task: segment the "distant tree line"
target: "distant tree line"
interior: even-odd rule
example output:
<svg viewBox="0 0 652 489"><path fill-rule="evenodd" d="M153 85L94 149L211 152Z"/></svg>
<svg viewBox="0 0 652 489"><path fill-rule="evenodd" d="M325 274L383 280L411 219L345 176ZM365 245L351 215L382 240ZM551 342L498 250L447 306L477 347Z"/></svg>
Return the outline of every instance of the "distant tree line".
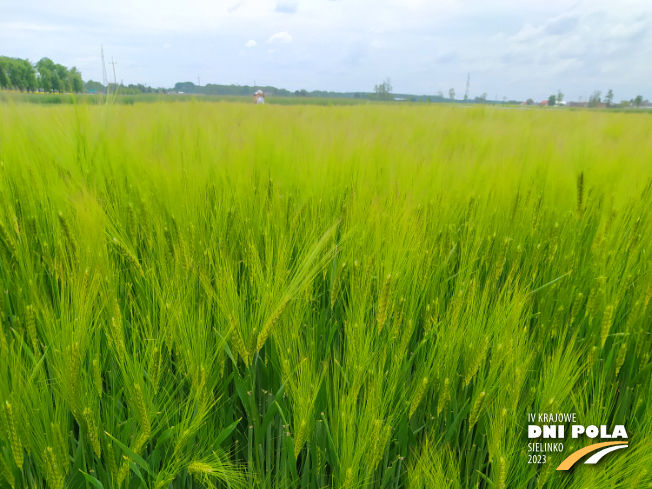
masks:
<svg viewBox="0 0 652 489"><path fill-rule="evenodd" d="M614 94L612 89L609 89L604 99L601 99L601 91L597 90L593 92L588 101L588 107L600 107L603 103L607 108L612 107L630 107L628 106L640 107L643 102L643 95L638 95L629 101L624 100L619 103L621 104L614 104L613 100L614 98Z"/></svg>
<svg viewBox="0 0 652 489"><path fill-rule="evenodd" d="M30 60L0 56L0 88L32 92L38 91L63 93L68 92L78 93L83 91L84 87L81 74L75 67L68 68L60 64L56 64L46 56L33 65Z"/></svg>
<svg viewBox="0 0 652 489"><path fill-rule="evenodd" d="M391 99L394 94L391 94L391 82L388 86L389 79L384 82L381 95L376 91L371 93L367 92L340 92L316 90L310 91L303 89L292 91L285 89L268 86L230 85L208 84L201 86L197 85L192 82L180 82L176 84L170 91L187 94L217 95L224 96L252 96L256 90L260 89L267 95L286 97L344 98L348 98L378 100L380 99L387 100ZM444 101L443 97L437 96L419 96L414 99L421 102ZM409 97L409 95L397 94L395 95L399 97Z"/></svg>
<svg viewBox="0 0 652 489"><path fill-rule="evenodd" d="M604 97L602 97L602 91L596 90L590 95L587 102L570 102L570 106L585 106L591 108L624 108L633 106L638 107L644 104L643 96L638 95L633 99L629 101L624 100L619 103L614 102L614 94L613 89L609 89ZM563 105L564 95L559 89L557 95L550 95L547 101L547 105L550 106ZM535 103L529 98L525 105L529 105Z"/></svg>
<svg viewBox="0 0 652 489"><path fill-rule="evenodd" d="M294 93L284 89L279 89L269 86L228 85L208 84L202 86L196 85L191 82L177 82L172 91L190 94L217 95L252 96L256 90L261 90L266 94L284 96L290 96Z"/></svg>

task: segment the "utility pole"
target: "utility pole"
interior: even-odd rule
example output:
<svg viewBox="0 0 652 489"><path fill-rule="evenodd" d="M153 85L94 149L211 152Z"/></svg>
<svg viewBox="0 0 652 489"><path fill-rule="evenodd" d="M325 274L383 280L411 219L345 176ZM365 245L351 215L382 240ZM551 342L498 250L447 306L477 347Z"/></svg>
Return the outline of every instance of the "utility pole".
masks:
<svg viewBox="0 0 652 489"><path fill-rule="evenodd" d="M467 76L466 90L465 93L464 100L467 101L468 99L470 83L470 72Z"/></svg>
<svg viewBox="0 0 652 489"><path fill-rule="evenodd" d="M113 59L113 56L112 59L111 63L113 68L114 80L114 86L117 93L118 86L117 85L117 81L115 69L115 64L116 64Z"/></svg>
<svg viewBox="0 0 652 489"><path fill-rule="evenodd" d="M104 55L103 48L103 46L101 46L101 58L102 62L103 78L103 84L106 88L108 94L108 80Z"/></svg>

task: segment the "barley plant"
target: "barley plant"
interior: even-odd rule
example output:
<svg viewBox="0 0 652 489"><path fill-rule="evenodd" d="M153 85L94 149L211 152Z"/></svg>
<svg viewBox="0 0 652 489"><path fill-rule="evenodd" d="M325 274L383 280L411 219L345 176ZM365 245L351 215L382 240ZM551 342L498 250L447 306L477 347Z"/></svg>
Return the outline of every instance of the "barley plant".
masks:
<svg viewBox="0 0 652 489"><path fill-rule="evenodd" d="M381 105L348 107L268 106L190 101L127 105L34 105L5 101L0 108L0 488L379 488L632 488L652 485L652 256L652 118L644 114ZM560 455L550 454L547 464L528 464L527 414L531 412L575 412L582 424L626 425L630 446L599 464L557 473ZM580 448L580 440L568 440L568 450Z"/></svg>

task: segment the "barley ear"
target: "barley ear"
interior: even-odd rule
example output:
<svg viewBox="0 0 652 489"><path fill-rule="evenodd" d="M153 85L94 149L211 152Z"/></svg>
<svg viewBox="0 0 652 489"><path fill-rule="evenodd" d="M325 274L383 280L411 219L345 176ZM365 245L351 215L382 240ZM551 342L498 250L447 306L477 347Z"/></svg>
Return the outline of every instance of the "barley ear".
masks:
<svg viewBox="0 0 652 489"><path fill-rule="evenodd" d="M13 474L8 465L2 453L0 453L0 476L4 477L4 478L9 484L13 489L15 486L15 480Z"/></svg>
<svg viewBox="0 0 652 489"><path fill-rule="evenodd" d="M36 328L35 319L34 307L32 305L28 305L25 310L26 320L26 327L31 340L34 353L37 354L39 350L39 346Z"/></svg>
<svg viewBox="0 0 652 489"><path fill-rule="evenodd" d="M113 243L116 247L125 260L129 263L134 267L141 277L144 277L145 275L141 265L136 256L121 242L116 239L118 238L113 238Z"/></svg>
<svg viewBox="0 0 652 489"><path fill-rule="evenodd" d="M56 455L57 455L59 465L64 472L64 473L68 473L69 469L68 446L61 432L59 425L51 423L51 428L53 435Z"/></svg>
<svg viewBox="0 0 652 489"><path fill-rule="evenodd" d="M410 408L409 417L413 417L412 416L418 407L426 391L428 383L428 378L424 377L421 382L417 391L412 401Z"/></svg>
<svg viewBox="0 0 652 489"><path fill-rule="evenodd" d="M16 250L15 245L13 239L4 224L0 220L0 241L2 245L0 247L3 255L7 264L13 264L17 261L16 258Z"/></svg>
<svg viewBox="0 0 652 489"><path fill-rule="evenodd" d="M119 470L116 478L118 487L120 487L126 478L129 472L129 465L126 459L126 456L123 456L124 459L122 464Z"/></svg>
<svg viewBox="0 0 652 489"><path fill-rule="evenodd" d="M46 447L43 455L46 472L49 485L52 489L63 489L64 485L64 478L60 468L57 462L57 459L53 450L51 447Z"/></svg>
<svg viewBox="0 0 652 489"><path fill-rule="evenodd" d="M144 434L149 435L151 431L151 427L148 415L147 408L144 396L140 384L134 384L134 394L135 392L134 400L139 420Z"/></svg>
<svg viewBox="0 0 652 489"><path fill-rule="evenodd" d="M237 361L237 354L242 358L246 365L249 365L249 354L246 347L240 330L239 325L236 319L235 313L228 316L228 319L231 332L232 343L235 351L236 359Z"/></svg>
<svg viewBox="0 0 652 489"><path fill-rule="evenodd" d="M481 413L482 408L485 400L485 393L483 390L478 397L473 407L469 417L469 432L477 422Z"/></svg>
<svg viewBox="0 0 652 489"><path fill-rule="evenodd" d="M195 476L204 477L202 476L210 475L213 471L212 466L203 462L199 461L193 461L188 465L187 469L189 473Z"/></svg>
<svg viewBox="0 0 652 489"><path fill-rule="evenodd" d="M16 466L22 470L23 464L23 449L21 441L19 437L15 421L13 407L7 400L5 403L5 411L7 426L9 437L9 442Z"/></svg>
<svg viewBox="0 0 652 489"><path fill-rule="evenodd" d="M651 281L647 289L647 290L644 301L644 308L647 309L648 305L652 299L652 281Z"/></svg>
<svg viewBox="0 0 652 489"><path fill-rule="evenodd" d="M155 347L152 351L149 362L149 378L155 394L158 392L158 387L160 379L162 358L161 352L159 347Z"/></svg>
<svg viewBox="0 0 652 489"><path fill-rule="evenodd" d="M616 362L616 374L617 376L625 360L627 352L627 344L623 343L619 349Z"/></svg>
<svg viewBox="0 0 652 489"><path fill-rule="evenodd" d="M288 303L288 299L284 298L276 309L272 315L265 324L258 337L257 350L261 350L272 331L274 326L279 319L286 307Z"/></svg>
<svg viewBox="0 0 652 489"><path fill-rule="evenodd" d="M601 346L604 347L612 325L613 305L608 305L604 312L601 329Z"/></svg>
<svg viewBox="0 0 652 489"><path fill-rule="evenodd" d="M449 378L445 378L439 397L437 408L437 414L439 415L442 411L446 404L448 400L449 394Z"/></svg>
<svg viewBox="0 0 652 489"><path fill-rule="evenodd" d="M117 464L115 459L115 455L112 444L107 436L103 437L104 442L105 454L105 458L107 461L108 468L110 473L113 480L118 480L118 471Z"/></svg>
<svg viewBox="0 0 652 489"><path fill-rule="evenodd" d="M96 355L92 362L93 378L94 384L97 392L100 397L102 396L103 387L102 384L102 376L100 362L99 355Z"/></svg>
<svg viewBox="0 0 652 489"><path fill-rule="evenodd" d="M101 458L101 446L98 434L98 429L96 421L92 411L90 408L86 408L83 412L84 420L86 424L87 432L89 438L93 449L98 458Z"/></svg>
<svg viewBox="0 0 652 489"><path fill-rule="evenodd" d="M179 455L184 447L187 441L191 434L190 430L185 430L181 435L178 440L175 446L174 453L175 457Z"/></svg>
<svg viewBox="0 0 652 489"><path fill-rule="evenodd" d="M308 433L308 426L305 420L302 420L294 442L294 452L295 458L297 458L302 448L306 441Z"/></svg>
<svg viewBox="0 0 652 489"><path fill-rule="evenodd" d="M499 488L504 489L506 486L507 466L506 461L504 457L500 457L499 464Z"/></svg>
<svg viewBox="0 0 652 489"><path fill-rule="evenodd" d="M59 221L65 238L68 244L69 255L72 265L76 265L78 258L78 248L76 240L71 228L67 219L61 211L58 214Z"/></svg>
<svg viewBox="0 0 652 489"><path fill-rule="evenodd" d="M377 317L378 329L378 333L380 333L387 319L387 311L391 281L391 274L386 276L387 277L382 291L379 300Z"/></svg>

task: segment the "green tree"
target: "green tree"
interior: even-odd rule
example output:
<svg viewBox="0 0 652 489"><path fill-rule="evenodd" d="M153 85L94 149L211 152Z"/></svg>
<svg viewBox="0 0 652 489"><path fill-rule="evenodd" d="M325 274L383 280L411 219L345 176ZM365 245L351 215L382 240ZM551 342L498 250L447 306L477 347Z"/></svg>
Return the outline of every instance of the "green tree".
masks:
<svg viewBox="0 0 652 489"><path fill-rule="evenodd" d="M607 95L605 96L605 100L607 107L610 107L612 104L614 95L612 89L609 89Z"/></svg>
<svg viewBox="0 0 652 489"><path fill-rule="evenodd" d="M66 91L83 92L82 74L74 66L71 70L60 64L56 64L48 58L43 58L33 65L28 59L11 58L0 56L0 88L12 88L24 91L34 91L40 88L47 92L55 90L61 92Z"/></svg>
<svg viewBox="0 0 652 489"><path fill-rule="evenodd" d="M9 81L9 79L6 72L6 62L5 62L3 57L0 57L0 88L7 88L10 86Z"/></svg>
<svg viewBox="0 0 652 489"><path fill-rule="evenodd" d="M71 84L71 88L74 93L81 93L84 87L82 79L82 74L78 71L76 67L73 66L69 71L69 77Z"/></svg>
<svg viewBox="0 0 652 489"><path fill-rule="evenodd" d="M54 90L58 90L60 83L58 79L53 61L46 57L39 60L36 64L36 68L38 72L38 86L45 92L50 92Z"/></svg>
<svg viewBox="0 0 652 489"><path fill-rule="evenodd" d="M556 105L557 97L554 95L550 95L548 99L548 106L554 106Z"/></svg>
<svg viewBox="0 0 652 489"><path fill-rule="evenodd" d="M58 89L60 93L72 91L71 81L69 76L69 72L67 68L60 64L55 64L54 66L56 74L60 82Z"/></svg>
<svg viewBox="0 0 652 489"><path fill-rule="evenodd" d="M593 92L589 98L588 105L588 107L598 107L601 102L601 90L597 90Z"/></svg>
<svg viewBox="0 0 652 489"><path fill-rule="evenodd" d="M0 88L14 88L14 83L12 79L12 75L14 71L15 59L7 57L2 56L0 59Z"/></svg>
<svg viewBox="0 0 652 489"><path fill-rule="evenodd" d="M391 100L391 93L393 89L390 78L386 78L386 80L380 84L374 86L374 90L378 99L381 100Z"/></svg>
<svg viewBox="0 0 652 489"><path fill-rule="evenodd" d="M455 99L455 92L454 88L450 88L452 89L449 89L449 99L452 101L456 100Z"/></svg>
<svg viewBox="0 0 652 489"><path fill-rule="evenodd" d="M106 91L106 87L99 82L93 81L94 80L90 80L84 83L84 89L90 92L91 91L98 93L103 93Z"/></svg>
<svg viewBox="0 0 652 489"><path fill-rule="evenodd" d="M38 83L39 88L46 92L52 92L52 80L53 74L49 70L43 69L45 70L39 70Z"/></svg>
<svg viewBox="0 0 652 489"><path fill-rule="evenodd" d="M639 108L643 100L643 96L641 95L637 95L634 100L634 105Z"/></svg>
<svg viewBox="0 0 652 489"><path fill-rule="evenodd" d="M564 96L563 92L559 89L557 94L556 99L557 103L560 104L563 102Z"/></svg>
<svg viewBox="0 0 652 489"><path fill-rule="evenodd" d="M36 76L36 72L33 64L27 60L21 60L26 80L26 87L28 90L33 92L37 90L38 86Z"/></svg>
<svg viewBox="0 0 652 489"><path fill-rule="evenodd" d="M22 91L26 90L31 91L36 88L36 79L34 73L34 69L30 62L26 60L16 58L2 57L0 62L1 66L0 68L3 72L1 85L8 88L10 87Z"/></svg>

